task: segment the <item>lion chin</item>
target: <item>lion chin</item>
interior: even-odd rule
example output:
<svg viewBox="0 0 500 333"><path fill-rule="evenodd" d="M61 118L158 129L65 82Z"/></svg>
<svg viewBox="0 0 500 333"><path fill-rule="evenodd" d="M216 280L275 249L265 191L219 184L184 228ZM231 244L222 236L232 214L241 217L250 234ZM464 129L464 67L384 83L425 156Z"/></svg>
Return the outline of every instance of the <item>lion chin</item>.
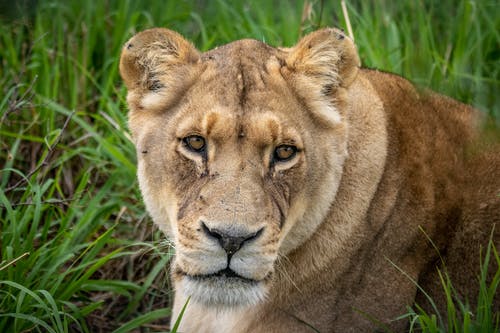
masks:
<svg viewBox="0 0 500 333"><path fill-rule="evenodd" d="M203 276L184 276L180 284L183 294L191 296L191 300L210 308L216 307L220 309L232 309L236 307L243 307L254 306L265 300L267 295L266 283L263 281L257 281L244 278L233 273L221 273Z"/></svg>

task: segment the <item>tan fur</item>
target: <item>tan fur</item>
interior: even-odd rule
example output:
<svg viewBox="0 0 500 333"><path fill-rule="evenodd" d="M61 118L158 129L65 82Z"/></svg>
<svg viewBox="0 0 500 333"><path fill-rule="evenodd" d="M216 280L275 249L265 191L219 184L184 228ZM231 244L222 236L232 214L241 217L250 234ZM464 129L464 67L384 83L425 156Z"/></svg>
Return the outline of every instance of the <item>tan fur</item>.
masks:
<svg viewBox="0 0 500 333"><path fill-rule="evenodd" d="M403 331L407 324L404 320L393 321L415 302L428 306L411 279L420 282L443 308L436 270L440 258L426 237L430 237L442 253L460 294L474 303L480 246L485 246L494 224L500 222L500 158L497 150L487 154L467 153L475 132L477 112L470 107L428 91L420 91L402 77L362 68L353 41L336 29L322 29L303 38L294 48L276 49L255 40L240 40L202 54L178 34L167 29L152 29L137 34L124 46L119 68L128 90L129 121L138 155L138 177L146 206L157 225L173 240L177 251L171 270L176 292L172 320L191 296L180 332L312 332L311 326L321 332L374 332L378 325L366 318L373 317L396 331ZM296 146L297 154L289 160L277 161L272 152L280 145ZM189 149L183 140L194 135L205 139L207 151L200 153ZM226 246L221 236L244 240L238 250ZM241 277L220 274L228 268ZM497 225L493 240L500 241Z"/></svg>

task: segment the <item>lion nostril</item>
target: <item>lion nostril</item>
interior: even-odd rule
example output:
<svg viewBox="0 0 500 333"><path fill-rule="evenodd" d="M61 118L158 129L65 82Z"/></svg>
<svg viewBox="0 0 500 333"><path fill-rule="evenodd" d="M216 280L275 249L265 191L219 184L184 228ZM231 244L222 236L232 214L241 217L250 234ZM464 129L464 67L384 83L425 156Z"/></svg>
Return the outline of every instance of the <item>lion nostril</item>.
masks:
<svg viewBox="0 0 500 333"><path fill-rule="evenodd" d="M256 232L252 234L248 235L248 236L245 240L245 242L253 240L258 238L262 233L264 229L264 227L263 227Z"/></svg>
<svg viewBox="0 0 500 333"><path fill-rule="evenodd" d="M259 237L262 233L264 228L259 229L257 232L249 234L242 236L233 236L216 229L210 229L202 220L201 225L204 232L208 237L217 239L219 243L226 253L230 256L240 250L244 243L255 239Z"/></svg>
<svg viewBox="0 0 500 333"><path fill-rule="evenodd" d="M206 225L204 221L201 221L201 225L204 232L207 236L215 238L219 240L219 242L222 237L222 235L217 232L219 231L209 229Z"/></svg>

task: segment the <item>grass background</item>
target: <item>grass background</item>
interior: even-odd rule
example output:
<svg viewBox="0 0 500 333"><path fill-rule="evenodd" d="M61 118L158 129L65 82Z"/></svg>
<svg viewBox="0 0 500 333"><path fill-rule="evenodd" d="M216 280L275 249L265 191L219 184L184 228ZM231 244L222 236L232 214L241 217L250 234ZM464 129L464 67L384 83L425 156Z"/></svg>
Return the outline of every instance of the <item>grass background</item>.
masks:
<svg viewBox="0 0 500 333"><path fill-rule="evenodd" d="M117 65L122 44L136 32L153 26L163 26L179 31L203 51L239 38L255 38L276 46L292 46L301 35L322 26L347 27L340 1L231 1L227 0L167 1L71 1L27 0L15 2L0 0L0 332L130 332L138 329L142 332L168 331L169 298L167 263L171 256L170 246L152 225L141 202L135 177L135 153L127 132L125 92L119 78ZM493 131L497 133L500 122L500 5L494 0L470 1L360 1L346 1L346 9L363 64L403 75L419 85L428 87L480 108L491 120ZM426 320L440 324L435 316L420 313L409 311L416 332L426 327ZM465 326L455 331L467 331Z"/></svg>

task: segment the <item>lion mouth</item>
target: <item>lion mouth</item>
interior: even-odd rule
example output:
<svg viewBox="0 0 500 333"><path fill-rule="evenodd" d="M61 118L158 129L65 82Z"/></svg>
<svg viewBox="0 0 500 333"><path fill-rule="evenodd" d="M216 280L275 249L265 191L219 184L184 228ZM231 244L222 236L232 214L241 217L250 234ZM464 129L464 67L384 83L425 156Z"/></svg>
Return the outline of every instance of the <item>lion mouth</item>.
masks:
<svg viewBox="0 0 500 333"><path fill-rule="evenodd" d="M223 279L238 280L243 282L252 283L258 283L259 281L252 279L244 277L240 275L228 267L224 269L214 273L208 274L190 275L186 273L184 273L184 275L191 279L196 280L200 280L219 279L219 278Z"/></svg>
<svg viewBox="0 0 500 333"><path fill-rule="evenodd" d="M209 274L191 275L184 272L180 272L184 278L180 281L184 294L191 296L195 302L208 306L229 307L255 305L263 301L266 297L269 283L268 278L260 280L243 277L228 267L217 272Z"/></svg>

